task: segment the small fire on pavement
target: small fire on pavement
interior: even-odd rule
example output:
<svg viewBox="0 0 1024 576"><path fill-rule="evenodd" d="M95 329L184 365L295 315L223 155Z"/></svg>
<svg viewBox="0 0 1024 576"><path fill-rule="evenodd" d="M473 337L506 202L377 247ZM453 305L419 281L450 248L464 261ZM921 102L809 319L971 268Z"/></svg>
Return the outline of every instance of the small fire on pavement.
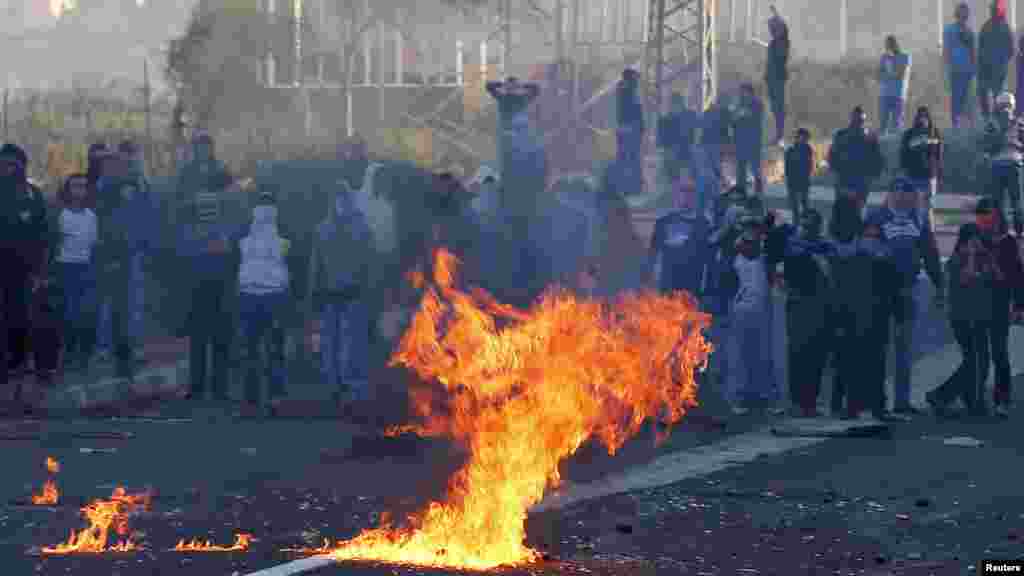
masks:
<svg viewBox="0 0 1024 576"><path fill-rule="evenodd" d="M210 540L203 541L196 539L189 541L182 539L178 543L171 551L186 552L221 552L242 551L247 550L252 539L252 534L240 533L236 535L234 544L231 546L221 546L213 545Z"/></svg>
<svg viewBox="0 0 1024 576"><path fill-rule="evenodd" d="M460 291L455 282L458 260L443 248L435 253L432 282L422 273L411 277L425 295L390 364L406 367L425 380L440 383L447 391L448 405L439 411L430 398L414 393L412 399L422 423L390 431L394 434L410 431L426 436L447 436L466 446L469 455L466 465L450 479L445 497L397 524L384 515L379 526L323 551L340 560L357 560L481 570L536 561L541 555L524 544L526 516L530 507L542 499L547 488L559 485L559 464L595 435L613 455L647 421L657 419L671 426L697 405L694 372L704 368L712 349L701 333L711 322L686 294L664 296L648 292L625 295L613 303L581 298L560 289L549 290L536 305L524 311L500 303L482 290Z"/></svg>
<svg viewBox="0 0 1024 576"><path fill-rule="evenodd" d="M53 478L46 480L40 493L32 495L31 500L33 505L51 506L57 504L59 497L59 491ZM57 474L60 470L60 465L53 457L47 457L45 464L49 475Z"/></svg>
<svg viewBox="0 0 1024 576"><path fill-rule="evenodd" d="M61 555L83 553L123 552L139 550L139 546L128 537L128 518L135 511L148 508L150 503L150 494L129 495L123 487L117 487L109 500L97 500L80 509L91 526L78 532L72 531L67 541L52 547L41 548L43 554ZM123 539L108 546L112 530Z"/></svg>

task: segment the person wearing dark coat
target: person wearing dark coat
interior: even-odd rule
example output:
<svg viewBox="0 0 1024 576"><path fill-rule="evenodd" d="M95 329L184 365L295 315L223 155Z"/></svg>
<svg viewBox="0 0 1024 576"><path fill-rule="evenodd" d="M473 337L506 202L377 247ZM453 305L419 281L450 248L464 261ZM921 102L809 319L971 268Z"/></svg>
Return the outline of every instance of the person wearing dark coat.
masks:
<svg viewBox="0 0 1024 576"><path fill-rule="evenodd" d="M769 21L769 30L772 38L768 44L765 71L765 81L769 103L775 120L775 135L780 147L784 144L786 109L785 89L788 78L788 64L791 50L788 25L775 11L772 6L773 16Z"/></svg>
<svg viewBox="0 0 1024 576"><path fill-rule="evenodd" d="M831 170L835 175L837 196L841 194L854 194L863 208L866 204L871 185L884 173L885 162L877 135L868 130L866 114L861 106L857 106L851 112L849 125L835 133L828 155L828 163Z"/></svg>
<svg viewBox="0 0 1024 576"><path fill-rule="evenodd" d="M43 285L53 239L45 201L40 190L29 182L26 173L28 158L24 150L16 145L9 143L0 148L0 270L0 316L4 324L0 328L0 351L5 361L0 364L0 385L6 385L11 375L16 375L27 367L29 348L31 295ZM17 386L13 396L16 403L21 400L21 378L16 378Z"/></svg>
<svg viewBox="0 0 1024 576"><path fill-rule="evenodd" d="M808 206L810 186L815 164L814 159L814 151L809 142L810 134L806 128L801 128L796 131L794 142L785 152L784 163L784 173L789 201L794 221L799 221L800 215Z"/></svg>
<svg viewBox="0 0 1024 576"><path fill-rule="evenodd" d="M818 416L817 403L827 358L832 345L830 312L831 260L836 252L834 244L822 236L823 221L820 213L813 209L806 209L797 228L786 224L772 228L768 235L767 243L769 270L773 270L782 262L786 291L786 321L788 368L790 399L797 416L810 418Z"/></svg>
<svg viewBox="0 0 1024 576"><path fill-rule="evenodd" d="M640 77L638 72L632 69L627 69L622 72L622 77L617 86L618 134L618 142L616 163L626 194L636 194L642 192L642 158L643 136L645 128L639 83Z"/></svg>
<svg viewBox="0 0 1024 576"><path fill-rule="evenodd" d="M667 152L667 170L671 182L675 182L681 175L683 169L691 166L692 147L698 123L698 114L688 107L684 97L676 93L673 97L672 112L660 122L658 136L659 146Z"/></svg>
<svg viewBox="0 0 1024 576"><path fill-rule="evenodd" d="M993 255L1000 274L994 287L992 298L993 306L992 321L989 325L989 348L994 369L994 390L993 405L995 414L1001 417L1008 417L1012 399L1012 383L1009 356L1009 328L1011 323L1024 309L1024 264L1021 257L1017 238L1009 234L1001 211L991 198L981 198L975 210L976 222L987 248Z"/></svg>
<svg viewBox="0 0 1024 576"><path fill-rule="evenodd" d="M978 34L978 63L977 86L979 107L983 117L988 117L994 100L1005 88L1010 63L1014 56L1014 37L1005 13L997 2L992 2L990 18L987 20Z"/></svg>

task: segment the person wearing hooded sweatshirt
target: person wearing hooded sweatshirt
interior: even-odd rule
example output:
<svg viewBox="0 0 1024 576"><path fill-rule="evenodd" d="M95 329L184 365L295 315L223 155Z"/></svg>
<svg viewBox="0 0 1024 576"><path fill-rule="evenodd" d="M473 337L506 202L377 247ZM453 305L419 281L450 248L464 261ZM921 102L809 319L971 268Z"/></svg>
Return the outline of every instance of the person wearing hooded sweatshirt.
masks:
<svg viewBox="0 0 1024 576"><path fill-rule="evenodd" d="M970 10L966 2L959 2L954 13L955 21L944 28L942 45L946 76L950 91L951 120L954 128L961 127L961 118L965 115L970 85L976 72L975 34L969 24Z"/></svg>
<svg viewBox="0 0 1024 576"><path fill-rule="evenodd" d="M4 271L0 276L0 315L3 319L3 325L0 329L0 353L6 356L6 362L0 365L0 385L6 385L10 375L24 369L28 359L29 318L30 294L43 283L50 251L51 235L46 203L40 190L28 182L26 171L28 156L18 145L8 143L0 147L0 267ZM18 402L21 396L20 379L13 399Z"/></svg>
<svg viewBox="0 0 1024 576"><path fill-rule="evenodd" d="M959 397L970 413L977 415L984 413L984 387L989 371L989 335L993 312L993 294L996 283L1000 282L1002 273L996 263L996 257L988 249L976 224L968 223L961 226L953 253L947 264L949 304L949 318L955 338L961 350L962 360L955 372L941 385L926 394L926 400L936 414L942 416L951 402Z"/></svg>
<svg viewBox="0 0 1024 576"><path fill-rule="evenodd" d="M834 360L835 370L831 400L831 410L834 417L853 419L865 410L870 410L875 418L882 419L884 415L883 393L885 370L885 347L878 344L883 338L888 317L887 310L896 294L895 280L888 266L887 252L878 235L867 235L862 217L854 199L842 196L836 202L841 208L835 211L835 217L830 223L830 232L836 247L831 263L832 272L831 285L832 295L830 316L835 332Z"/></svg>
<svg viewBox="0 0 1024 576"><path fill-rule="evenodd" d="M1024 182L1024 122L1015 115L1015 99L1010 93L1004 92L997 97L994 114L987 124L982 139L981 146L990 164L992 180L990 194L1003 212L1012 216L1015 231L1020 237L1024 231L1024 215L1021 211L1021 189Z"/></svg>
<svg viewBox="0 0 1024 576"><path fill-rule="evenodd" d="M358 400L365 399L369 391L363 377L366 371L363 366L365 359L354 352L359 349L365 349L370 327L362 321L365 316L360 310L370 287L370 272L374 245L373 232L362 213L357 210L350 188L344 181L340 181L330 215L317 226L314 236L309 269L308 298L321 318L321 372L328 385L335 388L335 396L340 402L347 387L349 399Z"/></svg>
<svg viewBox="0 0 1024 576"><path fill-rule="evenodd" d="M1014 42L1013 33L1006 18L1005 9L999 2L992 2L990 17L984 24L978 35L978 56L977 83L978 99L982 115L987 118L994 99L1004 90L1008 74L1009 64L1014 55Z"/></svg>
<svg viewBox="0 0 1024 576"><path fill-rule="evenodd" d="M253 218L249 233L239 241L239 270L238 274L240 323L248 354L245 391L245 402L251 410L261 407L261 378L265 375L268 380L268 396L271 401L285 395L286 380L284 350L280 349L273 334L280 325L288 306L291 272L290 241L282 237L278 229L276 200L272 192L263 190L252 212Z"/></svg>
<svg viewBox="0 0 1024 576"><path fill-rule="evenodd" d="M912 182L904 178L898 178L892 183L886 205L871 210L865 219L868 224L879 228L890 251L895 271L899 280L898 293L894 304L893 373L894 407L895 413L902 416L918 415L919 410L911 404L910 393L913 333L919 307L919 276L923 266L935 288L935 306L940 309L944 304L945 286L938 252L927 216L917 211L918 194Z"/></svg>
<svg viewBox="0 0 1024 576"><path fill-rule="evenodd" d="M828 165L836 177L836 188L837 196L844 194L854 194L863 209L866 204L872 183L881 176L885 168L885 162L877 135L868 130L866 114L861 106L856 106L851 112L849 125L835 133L828 155Z"/></svg>
<svg viewBox="0 0 1024 576"><path fill-rule="evenodd" d="M996 266L1001 273L993 288L993 310L988 339L995 380L993 404L996 415L1007 418L1012 400L1012 384L1009 357L1009 329L1011 321L1024 309L1024 270L1017 239L1008 232L1001 212L991 198L982 198L976 207L976 222L987 248L994 256Z"/></svg>
<svg viewBox="0 0 1024 576"><path fill-rule="evenodd" d="M932 217L932 202L937 191L938 180L941 175L943 158L942 154L943 144L941 133L933 123L929 108L922 106L917 110L913 124L902 136L900 151L900 164L905 174L919 191L918 211L922 214L927 214L929 222L933 222Z"/></svg>
<svg viewBox="0 0 1024 576"><path fill-rule="evenodd" d="M788 79L788 65L790 54L790 40L788 26L772 5L773 16L769 20L769 31L772 37L768 44L765 71L765 82L769 101L775 120L775 139L780 147L784 146L786 111L785 86Z"/></svg>
<svg viewBox="0 0 1024 576"><path fill-rule="evenodd" d="M880 120L879 132L885 134L891 128L895 131L901 130L903 125L904 104L906 100L911 63L910 55L902 51L895 36L890 35L885 38L885 51L881 57L878 71L880 90L879 110Z"/></svg>
<svg viewBox="0 0 1024 576"><path fill-rule="evenodd" d="M830 313L831 260L836 252L834 244L822 236L823 223L820 212L808 208L801 217L799 229L787 224L774 227L768 233L767 244L769 269L774 270L778 263L782 263L786 289L786 323L789 389L795 416L811 418L818 416L817 403L826 363L832 345Z"/></svg>

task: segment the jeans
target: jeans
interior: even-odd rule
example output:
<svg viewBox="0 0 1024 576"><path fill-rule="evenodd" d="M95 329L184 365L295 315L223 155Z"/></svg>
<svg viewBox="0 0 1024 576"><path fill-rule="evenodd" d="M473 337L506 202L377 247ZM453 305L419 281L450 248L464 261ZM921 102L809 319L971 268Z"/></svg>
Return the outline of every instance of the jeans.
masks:
<svg viewBox="0 0 1024 576"><path fill-rule="evenodd" d="M354 400L363 400L369 397L368 379L369 329L368 309L362 301L352 301L344 303L330 303L325 305L322 314L321 351L321 373L328 385L340 391L347 386Z"/></svg>
<svg viewBox="0 0 1024 576"><path fill-rule="evenodd" d="M879 100L879 111L880 121L879 134L889 133L890 129L895 132L901 130L903 125L904 99L900 97L881 96Z"/></svg>
<svg viewBox="0 0 1024 576"><path fill-rule="evenodd" d="M987 117L991 111L994 100L1005 88L1007 73L1006 69L1000 70L996 69L992 75L979 75L977 79L977 96L980 110L983 116Z"/></svg>
<svg viewBox="0 0 1024 576"><path fill-rule="evenodd" d="M88 356L95 333L94 318L95 279L93 267L88 263L58 263L58 279L63 299L64 348L66 360L83 364L88 360Z"/></svg>
<svg viewBox="0 0 1024 576"><path fill-rule="evenodd" d="M282 334L280 323L287 301L287 293L276 293L255 295L242 293L239 298L239 320L247 351L245 397L247 403L260 405L261 397L261 380L264 375L268 379L269 398L284 396L286 379L285 354L281 340L275 336Z"/></svg>
<svg viewBox="0 0 1024 576"><path fill-rule="evenodd" d="M120 304L126 307L124 312L127 316L126 325L122 327L126 334L137 340L141 340L145 336L144 319L145 315L144 307L145 278L143 269L144 255L140 253L136 253L131 257L128 281L130 286L125 294L126 300ZM107 290L101 290L96 328L95 346L101 351L110 352L114 344L112 311L114 300Z"/></svg>
<svg viewBox="0 0 1024 576"><path fill-rule="evenodd" d="M892 381L893 381L894 409L910 408L911 374L913 359L913 335L918 318L920 302L919 287L916 283L902 287L898 297L898 306L901 313L894 319L892 360L893 364Z"/></svg>
<svg viewBox="0 0 1024 576"><path fill-rule="evenodd" d="M764 182L761 163L761 157L760 152L744 154L738 151L736 158L736 182L737 186L743 186L746 190L747 178L748 174L752 175L754 179L754 193L759 196L763 195L763 186Z"/></svg>
<svg viewBox="0 0 1024 576"><path fill-rule="evenodd" d="M28 341L30 330L29 308L30 300L29 274L27 272L6 270L4 274L0 274L0 325L0 354L6 354L6 364L0 363L0 384L6 384L8 380L8 369L20 368L26 363L28 356Z"/></svg>
<svg viewBox="0 0 1024 576"><path fill-rule="evenodd" d="M836 195L837 197L845 193L852 193L862 207L867 205L867 201L870 194L870 185L865 179L858 181L853 181L839 182L836 186Z"/></svg>
<svg viewBox="0 0 1024 576"><path fill-rule="evenodd" d="M783 140L785 136L786 110L785 87L785 81L773 80L767 82L767 93L770 106L775 122L776 136L776 140Z"/></svg>
<svg viewBox="0 0 1024 576"><path fill-rule="evenodd" d="M1020 205L1022 177L1022 167L1016 164L1004 163L992 163L992 184L990 193L996 205L1000 207L1005 218L1018 217L1017 211Z"/></svg>
<svg viewBox="0 0 1024 576"><path fill-rule="evenodd" d="M730 403L769 401L778 402L778 386L776 385L771 340L772 333L770 308L734 308L731 317L731 324L728 338L730 347L728 358L730 362L726 391L726 398Z"/></svg>
<svg viewBox="0 0 1024 576"><path fill-rule="evenodd" d="M793 406L809 411L816 409L828 354L831 349L831 334L829 321L826 317L827 308L821 298L804 300L789 300L786 304L786 322L789 389Z"/></svg>
<svg viewBox="0 0 1024 576"><path fill-rule="evenodd" d="M192 290L188 323L190 378L190 395L196 399L203 398L208 380L214 397L220 400L226 399L231 346L233 331L233 318L227 297L229 286L235 282L233 278L212 276L198 279ZM208 379L207 365L212 365L212 377Z"/></svg>
<svg viewBox="0 0 1024 576"><path fill-rule="evenodd" d="M1007 317L996 314L994 320L988 324L988 343L991 356L991 360L994 370L994 390L993 405L998 406L1008 406L1012 400L1012 388L1011 369L1009 359L1008 342L1010 325Z"/></svg>
<svg viewBox="0 0 1024 576"><path fill-rule="evenodd" d="M983 393L989 370L988 322L976 322L954 321L952 327L954 336L961 350L962 360L955 372L941 385L931 392L933 401L944 407L959 397L968 409L975 412L983 402Z"/></svg>
<svg viewBox="0 0 1024 576"><path fill-rule="evenodd" d="M787 194L793 218L793 222L799 222L801 214L808 208L809 198L809 186L798 185L794 186L787 185Z"/></svg>
<svg viewBox="0 0 1024 576"><path fill-rule="evenodd" d="M960 127L960 120L966 111L967 101L971 82L974 74L970 73L955 72L950 74L950 110L953 127Z"/></svg>

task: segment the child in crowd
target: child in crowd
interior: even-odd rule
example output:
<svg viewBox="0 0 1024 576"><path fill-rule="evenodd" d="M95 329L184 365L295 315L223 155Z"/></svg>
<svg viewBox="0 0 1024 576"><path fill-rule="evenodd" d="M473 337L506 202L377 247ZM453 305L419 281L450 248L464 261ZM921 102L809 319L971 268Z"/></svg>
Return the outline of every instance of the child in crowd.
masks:
<svg viewBox="0 0 1024 576"><path fill-rule="evenodd" d="M59 216L60 243L55 259L57 266L57 279L63 298L62 314L64 321L64 365L68 367L87 369L95 331L93 324L93 303L95 276L93 265L93 255L98 239L97 217L93 210L85 206L89 193L88 178L83 174L74 174L66 179L60 193L61 209Z"/></svg>

